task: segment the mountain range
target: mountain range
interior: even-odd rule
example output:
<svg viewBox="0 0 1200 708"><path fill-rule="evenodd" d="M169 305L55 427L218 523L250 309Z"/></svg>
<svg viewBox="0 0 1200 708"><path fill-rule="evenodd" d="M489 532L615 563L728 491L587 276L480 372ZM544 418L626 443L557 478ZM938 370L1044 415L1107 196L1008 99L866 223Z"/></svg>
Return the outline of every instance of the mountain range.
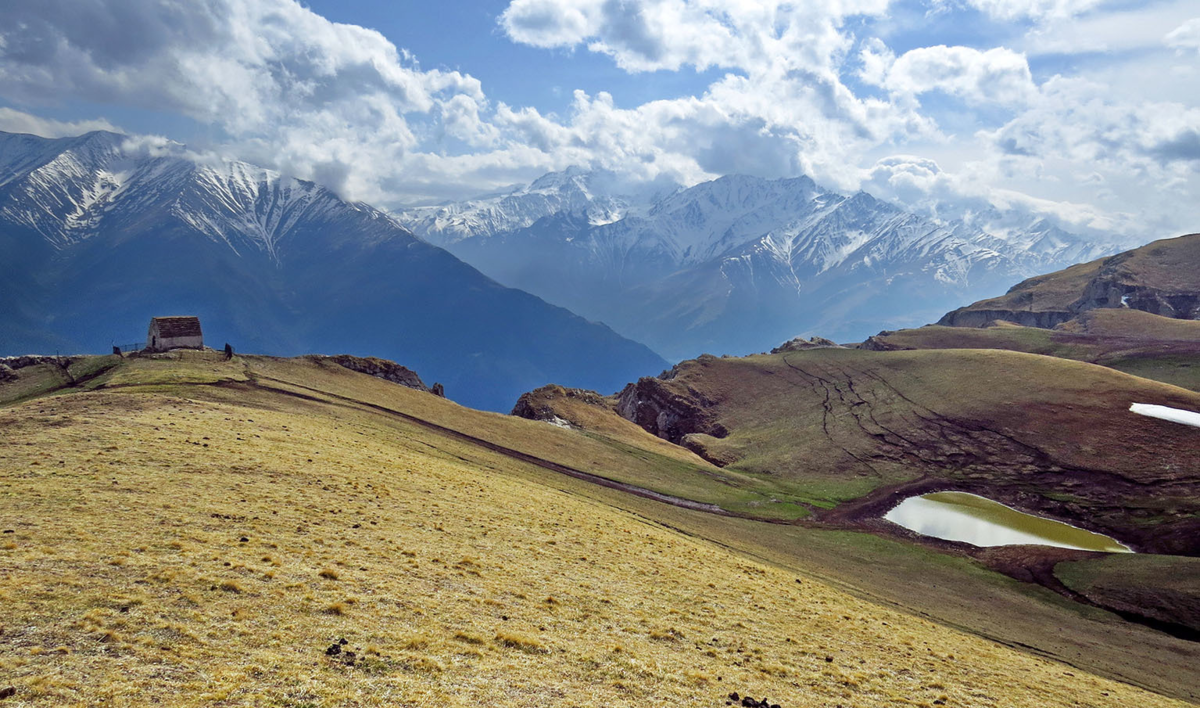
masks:
<svg viewBox="0 0 1200 708"><path fill-rule="evenodd" d="M324 187L241 162L191 157L174 148L139 149L128 137L104 131L72 138L48 139L19 134L0 135L0 354L104 352L113 345L141 340L151 315L200 315L210 346L231 342L236 350L284 355L317 352L375 355L398 360L443 383L450 398L477 407L506 411L524 390L552 381L569 381L600 390L615 390L632 377L661 370L667 363L644 346L524 292L499 285L445 251L413 236L385 213L364 204L346 202Z"/></svg>
<svg viewBox="0 0 1200 708"><path fill-rule="evenodd" d="M765 350L798 334L817 334L849 342L885 329L923 323L963 303L999 292L1020 279L1111 253L1112 247L1065 232L1046 221L1027 220L1017 228L1000 213L947 221L920 215L862 192L845 196L805 177L775 180L733 175L688 187L632 184L611 173L574 168L545 175L527 186L459 203L389 213L342 199L323 187L246 163L187 154L181 146L155 144L104 131L73 138L50 139L0 133L0 283L0 354L106 351L111 344L136 341L151 315L199 314L212 344L228 341L240 350L286 355L316 351L382 356L400 361L445 384L454 399L488 409L507 410L521 392L550 381L604 391L698 353L739 354Z"/></svg>
<svg viewBox="0 0 1200 708"><path fill-rule="evenodd" d="M806 177L772 180L735 175L671 191L620 191L620 183L608 173L573 169L545 176L525 187L464 202L401 211L395 217L415 234L446 249L502 283L522 289L589 318L605 322L623 335L645 343L672 361L703 353L740 354L764 350L797 334L818 334L844 341L859 340L882 329L923 323L958 305L999 291L1024 278L1115 252L1115 247L1067 232L1045 220L1029 218L1013 229L1010 217L1003 229L989 229L988 223L1011 215L974 213L969 219L939 220L913 213L861 191L848 196L823 187Z"/></svg>

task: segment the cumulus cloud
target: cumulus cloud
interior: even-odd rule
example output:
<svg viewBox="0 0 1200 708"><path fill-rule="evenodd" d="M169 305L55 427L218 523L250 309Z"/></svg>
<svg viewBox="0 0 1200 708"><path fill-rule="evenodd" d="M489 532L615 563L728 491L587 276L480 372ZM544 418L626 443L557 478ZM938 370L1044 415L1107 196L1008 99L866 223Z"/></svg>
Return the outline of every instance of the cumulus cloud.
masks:
<svg viewBox="0 0 1200 708"><path fill-rule="evenodd" d="M206 2L164 3L153 0L42 0L7 7L0 35L0 90L8 99L34 105L58 103L68 98L99 103L115 103L178 113L222 128L245 156L309 177L337 173L339 163L348 174L341 182L351 197L382 197L368 173L353 166L400 159L420 143L406 116L441 111L447 116L446 131L471 143L486 143L492 136L478 125L477 112L487 103L478 80L457 72L425 71L378 32L326 20L291 0L210 0Z"/></svg>
<svg viewBox="0 0 1200 708"><path fill-rule="evenodd" d="M88 132L99 130L121 132L120 129L103 119L96 119L76 121L60 121L41 117L25 112L5 107L0 107L0 131L30 134L48 138L54 138L79 135Z"/></svg>
<svg viewBox="0 0 1200 708"><path fill-rule="evenodd" d="M1001 152L1026 157L1059 156L1083 164L1101 164L1121 169L1145 172L1153 171L1154 165L1194 169L1187 164L1200 160L1200 110L1177 103L1124 101L1113 98L1104 86L1081 80L1058 77L1047 82L1035 106L994 131L980 133Z"/></svg>
<svg viewBox="0 0 1200 708"><path fill-rule="evenodd" d="M424 69L414 56L371 29L331 22L292 0L199 0L183 4L148 0L42 0L11 4L0 27L0 98L17 107L109 104L180 114L212 127L214 150L331 186L344 195L389 207L466 197L573 165L609 169L635 180L663 180L687 184L737 171L771 177L804 173L841 190L864 189L937 211L937 204L1017 205L1076 224L1132 223L1113 216L1129 209L1171 211L1180 223L1198 212L1161 202L1194 203L1200 159L1200 109L1186 91L1167 101L1118 100L1100 83L1033 73L1025 56L1086 46L1074 40L1080 33L1104 44L1136 33L1138 48L1151 43L1172 72L1188 71L1199 31L1186 0L1158 2L1152 32L1125 18L1139 8L1109 9L1092 0L933 0L937 9L975 21L991 18L984 36L1025 36L1009 46L922 46L914 32L899 52L887 47L889 0L510 0L496 21L504 39L566 55L586 52L603 55L628 75L625 85L575 90L567 106L521 106L487 95L478 79L458 71ZM690 93L626 104L612 97L647 72L710 71L707 85ZM58 135L111 126L101 121L55 122L12 109L0 109L0 128ZM177 150L148 138L138 149Z"/></svg>
<svg viewBox="0 0 1200 708"><path fill-rule="evenodd" d="M1136 221L1128 214L1113 214L1086 203L1041 198L1019 191L998 186L994 166L983 162L968 164L959 172L946 172L932 159L914 155L899 154L880 159L863 173L863 188L880 197L902 202L912 209L936 218L975 221L994 227L1003 222L1013 225L1028 224L1042 218L1062 228L1108 238L1115 232L1130 232Z"/></svg>
<svg viewBox="0 0 1200 708"><path fill-rule="evenodd" d="M1030 55L1059 54L1079 54L1138 50L1151 51L1178 42L1180 50L1188 50L1186 21L1195 16L1196 8L1194 0L1157 0L1152 3L1128 4L1105 8L1079 16L1038 23L1016 42L1014 47Z"/></svg>
<svg viewBox="0 0 1200 708"><path fill-rule="evenodd" d="M860 74L865 81L884 87L894 93L913 96L933 91L941 91L975 104L996 103L1012 106L1024 104L1038 92L1025 56L1005 48L995 48L984 51L962 46L949 47L942 45L913 49L894 59L890 51L878 41L865 47L861 54L863 66Z"/></svg>
<svg viewBox="0 0 1200 708"><path fill-rule="evenodd" d="M702 70L712 67L734 68L753 73L778 65L813 69L828 67L832 58L849 47L850 38L838 29L848 17L881 15L887 8L888 0L841 0L837 2L792 2L765 0L749 3L738 0L513 0L500 17L500 24L511 40L535 46L573 48L584 44L588 50L610 55L619 66L630 72L676 70L685 65Z"/></svg>

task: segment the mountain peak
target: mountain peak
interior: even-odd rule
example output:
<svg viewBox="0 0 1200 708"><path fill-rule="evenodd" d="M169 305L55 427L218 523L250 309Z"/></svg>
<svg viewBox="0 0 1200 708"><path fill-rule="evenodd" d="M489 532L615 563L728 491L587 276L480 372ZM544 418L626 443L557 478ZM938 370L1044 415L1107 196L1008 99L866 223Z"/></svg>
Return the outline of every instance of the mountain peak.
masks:
<svg viewBox="0 0 1200 708"><path fill-rule="evenodd" d="M549 172L535 180L523 190L528 192L558 189L569 186L580 186L587 183L592 177L598 173L574 164L561 171Z"/></svg>

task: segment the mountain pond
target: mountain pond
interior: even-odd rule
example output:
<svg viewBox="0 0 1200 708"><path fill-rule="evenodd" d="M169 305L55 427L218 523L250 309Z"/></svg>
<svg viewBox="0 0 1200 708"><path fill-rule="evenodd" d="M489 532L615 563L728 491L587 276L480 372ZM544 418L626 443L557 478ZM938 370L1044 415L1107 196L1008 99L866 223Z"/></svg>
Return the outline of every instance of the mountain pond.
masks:
<svg viewBox="0 0 1200 708"><path fill-rule="evenodd" d="M978 495L961 492L938 492L908 498L887 513L884 518L919 534L946 540L963 542L982 547L1024 544L1046 545L1081 550L1107 552L1133 552L1128 547L1107 536L1095 533L1057 521L1025 513Z"/></svg>

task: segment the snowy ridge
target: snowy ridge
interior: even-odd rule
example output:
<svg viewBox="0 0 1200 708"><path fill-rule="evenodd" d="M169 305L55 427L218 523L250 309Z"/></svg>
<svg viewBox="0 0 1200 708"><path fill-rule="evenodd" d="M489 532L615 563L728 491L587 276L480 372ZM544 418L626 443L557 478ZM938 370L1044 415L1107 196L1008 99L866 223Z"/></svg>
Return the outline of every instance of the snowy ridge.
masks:
<svg viewBox="0 0 1200 708"><path fill-rule="evenodd" d="M199 164L183 156L151 156L132 154L125 148L127 137L107 132L96 132L75 138L52 140L0 133L0 221L30 228L59 250L154 210L163 211L178 221L239 252L245 248L257 249L278 260L279 243L298 223L330 222L349 212L365 212L382 219L382 214L361 205L348 204L315 184L281 176L277 172L233 160Z"/></svg>
<svg viewBox="0 0 1200 708"><path fill-rule="evenodd" d="M511 244L543 219L559 231L559 240L587 253L578 254L621 282L633 259L657 263L671 271L729 258L742 258L750 251L773 258L797 273L819 275L843 265L881 269L900 262L915 264L937 282L950 285L967 283L971 271L981 264L1004 260L1018 275L1028 275L1113 252L1042 221L1012 226L1012 217L998 212L972 215L973 219L944 222L914 214L862 192L847 196L820 187L807 177L769 180L734 174L678 191L658 200L639 203L635 198L614 196L594 187L604 174L575 169L545 175L527 186L498 196L400 212L396 220L427 240L450 248L465 258L483 240L497 238Z"/></svg>
<svg viewBox="0 0 1200 708"><path fill-rule="evenodd" d="M925 323L899 317L936 317L943 303L954 305L1002 292L1021 279L1113 253L1117 248L1068 233L1047 222L993 210L944 221L915 213L862 192L844 195L804 177L770 180L735 174L655 197L614 197L592 173L570 170L551 174L506 194L401 213L397 218L425 238L443 246L497 280L604 322L674 358L700 353L761 350L779 343L769 338L800 333L864 337L886 327ZM736 343L751 336L764 338L756 346Z"/></svg>
<svg viewBox="0 0 1200 708"><path fill-rule="evenodd" d="M564 171L548 173L527 186L502 194L443 205L409 209L394 214L397 222L417 235L435 244L445 246L470 238L485 238L496 234L528 227L547 216L565 214L582 217L591 225L597 226L619 221L646 200L636 195L620 194L614 174L603 171L587 171L573 167Z"/></svg>
<svg viewBox="0 0 1200 708"><path fill-rule="evenodd" d="M197 168L188 187L172 207L174 214L200 232L227 243L236 250L238 242L247 242L265 251L273 258L278 259L278 243L298 222L312 220L327 220L348 207L332 194L314 184L281 177L278 173L239 162L226 162L215 167L207 166Z"/></svg>

